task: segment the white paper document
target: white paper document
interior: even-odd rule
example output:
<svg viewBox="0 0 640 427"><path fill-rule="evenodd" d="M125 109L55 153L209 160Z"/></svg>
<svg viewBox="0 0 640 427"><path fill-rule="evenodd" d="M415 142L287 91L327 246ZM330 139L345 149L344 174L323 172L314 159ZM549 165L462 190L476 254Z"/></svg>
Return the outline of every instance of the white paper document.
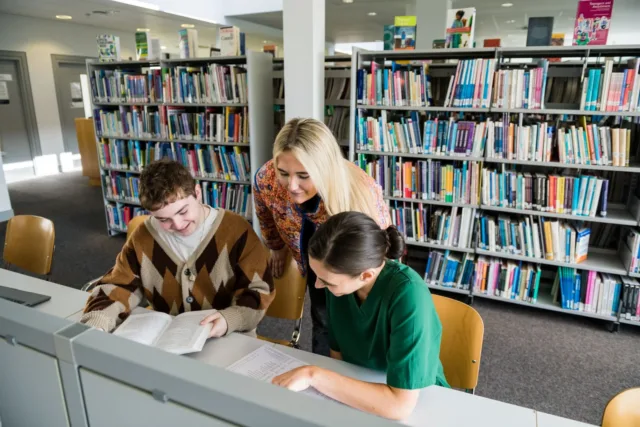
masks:
<svg viewBox="0 0 640 427"><path fill-rule="evenodd" d="M256 350L229 366L227 370L262 381L269 382L275 377L291 370L308 364L300 360L286 354L269 345L265 345ZM301 393L318 398L329 400L333 400L312 388L309 388Z"/></svg>
<svg viewBox="0 0 640 427"><path fill-rule="evenodd" d="M212 324L200 325L200 321L208 315L216 312L216 310L207 310L183 313L175 317L159 312L144 310L148 312L132 314L115 330L113 334L147 345L156 347L175 354L183 354L201 351L212 328Z"/></svg>

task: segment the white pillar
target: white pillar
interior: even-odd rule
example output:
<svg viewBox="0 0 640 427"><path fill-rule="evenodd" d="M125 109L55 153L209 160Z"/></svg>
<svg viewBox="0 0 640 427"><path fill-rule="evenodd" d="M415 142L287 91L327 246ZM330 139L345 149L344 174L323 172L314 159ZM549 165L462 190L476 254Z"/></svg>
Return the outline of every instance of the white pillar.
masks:
<svg viewBox="0 0 640 427"><path fill-rule="evenodd" d="M6 181L4 173L3 166L2 156L0 153L0 222L7 221L14 216L14 215L10 200Z"/></svg>
<svg viewBox="0 0 640 427"><path fill-rule="evenodd" d="M407 15L415 15L417 19L416 49L432 49L432 44L434 39L444 39L446 27L448 23L446 22L447 10L451 8L451 0L439 0L435 1L425 0L416 0L415 4L410 4L406 6L406 11Z"/></svg>
<svg viewBox="0 0 640 427"><path fill-rule="evenodd" d="M285 87L285 117L287 121L296 117L307 117L324 121L324 65L325 43L325 0L283 0L284 77Z"/></svg>

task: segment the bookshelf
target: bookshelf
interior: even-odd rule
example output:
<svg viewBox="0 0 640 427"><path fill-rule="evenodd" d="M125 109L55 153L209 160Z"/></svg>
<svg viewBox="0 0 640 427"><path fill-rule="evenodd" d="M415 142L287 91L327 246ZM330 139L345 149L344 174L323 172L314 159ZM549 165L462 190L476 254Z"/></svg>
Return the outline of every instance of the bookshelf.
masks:
<svg viewBox="0 0 640 427"><path fill-rule="evenodd" d="M633 107L632 91L640 89L638 68L633 58L640 58L640 46L570 46L564 47L454 49L402 51L372 51L354 49L351 68L351 81L349 158L374 177L382 187L393 217L407 235L408 261L425 279L429 288L466 296L470 303L477 297L609 321L611 330L617 330L620 324L640 326L640 320L622 315L623 278L640 279L640 273L631 269L633 254L624 241L625 232L640 227L640 194L637 190L640 176L640 108ZM551 222L589 227L591 232L587 258L581 262L569 262L568 250L559 258L536 257L509 249L491 251L479 244L484 232L479 226L481 217L507 218L511 221ZM504 203L486 203L484 192L497 191L483 176L485 170L522 176L523 187L504 181L494 181L524 198L530 194L537 198L539 188L526 187L531 183L548 185L557 176L576 184L585 176L587 183L607 180L606 215L598 214L592 198L592 212L572 212L570 196L557 202L562 210L544 208L515 198ZM547 152L559 153L566 140L559 141L558 128L569 129L572 123L584 134L587 155L603 154L603 146L587 146L596 139L587 131L614 133L614 129L628 129L626 165L611 164L613 154L608 158L563 162L555 155L545 158ZM555 297L563 294L562 287L554 296L549 291L554 278L568 269L589 279L589 290L598 276L612 293L609 299L610 309L583 309L564 308ZM476 282L479 261L492 260L499 265L513 265L530 273L524 294L512 295L512 287L486 290ZM474 237L468 247L434 239L429 228L438 223L442 212L452 213L455 208L458 216L464 208L474 213L474 223L467 227ZM504 151L502 157L489 152L488 139L507 134L507 129L542 129L553 128L541 156L529 149L548 134L533 133L538 139L530 141L524 132L509 135L515 142L508 149L527 151L515 153ZM446 285L429 277L432 260L447 265L450 253L456 257L455 269ZM461 138L451 142L451 127L445 127L444 146L440 146L440 134L426 132L428 121L434 121L438 133L441 122L452 124L471 123ZM611 74L625 75L619 88L611 83L609 91L595 88L605 84L607 65ZM476 178L479 182L471 190L478 202L467 200L459 187L466 188ZM480 176L473 178L468 174L472 163L481 170ZM531 301L532 277L536 277L536 302ZM445 194L454 193L453 202L437 196L439 189ZM453 164L453 186L444 171ZM475 86L466 86L462 80L467 72ZM556 205L555 199L541 193L550 205ZM521 282L508 282L518 293ZM625 82L631 78L626 105ZM429 186L437 182L435 199ZM465 269L467 262L474 267L468 276ZM494 133L489 133L489 122L496 125ZM442 268L440 279L450 273ZM396 87L395 72L402 83ZM599 196L596 207L603 210ZM434 251L445 254L433 257Z"/></svg>
<svg viewBox="0 0 640 427"><path fill-rule="evenodd" d="M139 175L147 162L167 156L186 164L202 188L205 201L216 207L220 206L244 215L258 229L251 197L251 176L270 158L273 139L272 70L271 55L259 52L248 52L247 56L174 59L147 61L126 61L107 63L89 62L86 68L92 84L96 145L99 159L107 230L110 235L126 233L126 224L132 216L143 213L137 196Z"/></svg>
<svg viewBox="0 0 640 427"><path fill-rule="evenodd" d="M345 155L348 155L349 137L349 120L350 104L349 93L351 86L351 55L330 55L325 57L325 122L332 131L338 143L342 148ZM273 58L274 75L274 83L275 134L277 134L284 124L284 58Z"/></svg>

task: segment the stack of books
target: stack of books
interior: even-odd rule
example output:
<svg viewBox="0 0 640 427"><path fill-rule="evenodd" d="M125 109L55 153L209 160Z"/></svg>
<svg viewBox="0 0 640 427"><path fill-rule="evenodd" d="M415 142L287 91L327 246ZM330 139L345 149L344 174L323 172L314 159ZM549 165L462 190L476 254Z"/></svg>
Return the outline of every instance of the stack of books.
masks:
<svg viewBox="0 0 640 427"><path fill-rule="evenodd" d="M216 107L207 107L205 112L189 113L182 107L167 107L167 124L168 134L170 139L220 142L244 142L248 141L249 126L248 125L248 112L246 107L225 107L223 112Z"/></svg>
<svg viewBox="0 0 640 427"><path fill-rule="evenodd" d="M162 125L167 121L163 116L165 110L161 108L144 106L145 107L134 106L130 107L124 106L119 106L119 109L114 111L99 109L94 109L94 117L96 132L99 137L110 137L167 138L166 127Z"/></svg>
<svg viewBox="0 0 640 427"><path fill-rule="evenodd" d="M120 231L126 231L128 224L133 217L141 215L148 215L147 211L139 207L129 206L125 206L120 204L106 203L105 207L107 214L107 220L110 228Z"/></svg>
<svg viewBox="0 0 640 427"><path fill-rule="evenodd" d="M163 68L162 73L164 85L163 97L166 102L183 103L247 103L247 93L248 85L245 67L230 65L232 66L214 64L198 67L179 66L171 68Z"/></svg>
<svg viewBox="0 0 640 427"><path fill-rule="evenodd" d="M495 217L481 213L479 219L477 229L479 235L478 247L483 250L517 255L531 258L570 263L574 264L584 262L587 258L589 245L590 229L578 223L574 223L541 217L515 217L501 216Z"/></svg>
<svg viewBox="0 0 640 427"><path fill-rule="evenodd" d="M412 106L416 107L433 105L430 87L429 66L426 62L419 65L403 65L392 61L391 68L385 68L372 60L370 71L363 68L357 71L357 103L362 105L385 106Z"/></svg>
<svg viewBox="0 0 640 427"><path fill-rule="evenodd" d="M443 252L435 250L429 253L425 270L424 279L427 284L431 286L438 286L465 290L469 290L470 284L472 280L474 271L474 256L469 253L462 255L448 251Z"/></svg>
<svg viewBox="0 0 640 427"><path fill-rule="evenodd" d="M432 210L430 206L419 204L411 206L394 202L390 212L393 224L404 234L409 242L422 242L457 248L472 248L472 242L475 211L471 208L439 208Z"/></svg>
<svg viewBox="0 0 640 427"><path fill-rule="evenodd" d="M138 71L118 70L109 70L102 69L95 70L90 80L93 99L98 102L127 102L134 103L163 102L162 80L161 71L156 69L150 70L143 74Z"/></svg>
<svg viewBox="0 0 640 427"><path fill-rule="evenodd" d="M640 322L640 284L637 280L626 277L622 277L623 286L622 295L620 302L621 306L620 311L620 318L629 321Z"/></svg>
<svg viewBox="0 0 640 427"><path fill-rule="evenodd" d="M473 288L474 293L482 294L531 303L536 303L540 286L541 270L539 265L527 263L502 260L497 258L479 256L475 265Z"/></svg>
<svg viewBox="0 0 640 427"><path fill-rule="evenodd" d="M252 203L251 190L249 185L222 183L204 181L201 182L202 190L202 195L204 203L210 206L223 208L236 213L251 221L253 212Z"/></svg>
<svg viewBox="0 0 640 427"><path fill-rule="evenodd" d="M551 292L556 302L560 302L561 307L565 309L593 313L608 316L616 316L618 312L622 282L619 276L565 267L559 267Z"/></svg>
<svg viewBox="0 0 640 427"><path fill-rule="evenodd" d="M528 69L517 69L501 70L497 71L494 80L494 89L492 99L492 108L499 108L522 109L545 109L544 105L549 61L542 58L536 68Z"/></svg>
<svg viewBox="0 0 640 427"><path fill-rule="evenodd" d="M486 108L490 107L491 96L493 89L494 81L495 59L469 59L459 61L457 67L455 75L451 76L444 106L449 107L472 108Z"/></svg>
<svg viewBox="0 0 640 427"><path fill-rule="evenodd" d="M121 175L115 172L111 172L103 175L104 187L108 198L137 203L139 203L139 176L130 174Z"/></svg>
<svg viewBox="0 0 640 427"><path fill-rule="evenodd" d="M629 61L627 67L618 72L613 72L614 67L617 67L612 59L607 59L603 68L591 68L584 80L580 108L581 110L610 112L621 111L638 111L640 108L640 82L638 77L639 65L640 61L636 58Z"/></svg>
<svg viewBox="0 0 640 427"><path fill-rule="evenodd" d="M607 211L609 188L609 180L589 175L571 176L521 172L506 170L483 169L481 198L483 206L490 206L510 208L584 216L595 217L597 212L601 216L606 216Z"/></svg>

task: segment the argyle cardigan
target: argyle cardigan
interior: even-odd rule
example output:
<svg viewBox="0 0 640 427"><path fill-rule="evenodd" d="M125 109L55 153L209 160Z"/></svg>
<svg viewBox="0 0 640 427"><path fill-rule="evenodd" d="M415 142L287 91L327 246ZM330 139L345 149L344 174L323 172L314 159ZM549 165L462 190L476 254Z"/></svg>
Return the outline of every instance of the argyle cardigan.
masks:
<svg viewBox="0 0 640 427"><path fill-rule="evenodd" d="M174 315L187 311L218 309L228 323L227 334L236 331L251 331L255 329L275 295L270 269L267 268L268 252L246 220L235 213L219 209L211 228L192 256L185 263L162 241L150 218L135 230L117 257L115 266L100 280L88 299L81 321L89 325L111 331L130 314L131 310L140 304L144 296L154 310ZM187 272L191 268L196 280L191 280Z"/></svg>
<svg viewBox="0 0 640 427"><path fill-rule="evenodd" d="M314 224L316 228L327 220L329 216L321 199L316 212L306 213L301 210L300 206L291 200L288 190L279 184L275 164L271 159L262 166L256 174L254 181L254 204L259 221L262 235L266 245L269 249L276 250L283 248L285 244L289 247L302 275L306 275L307 267L303 261L301 246L302 226L305 216ZM368 175L354 164L344 160L348 167L355 168L359 171L360 185L365 186L371 191L378 217L374 218L383 229L387 228L391 223L387 205L384 200L381 187Z"/></svg>

